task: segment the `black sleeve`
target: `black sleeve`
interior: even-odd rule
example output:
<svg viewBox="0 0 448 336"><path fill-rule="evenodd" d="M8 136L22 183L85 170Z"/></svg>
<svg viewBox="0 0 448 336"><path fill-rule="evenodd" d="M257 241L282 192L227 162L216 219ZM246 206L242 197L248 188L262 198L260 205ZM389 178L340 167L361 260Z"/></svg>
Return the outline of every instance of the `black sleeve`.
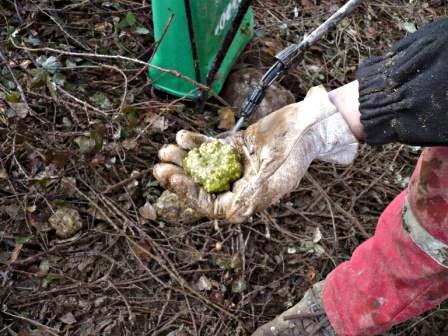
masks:
<svg viewBox="0 0 448 336"><path fill-rule="evenodd" d="M448 18L430 24L403 39L393 46L390 52L383 56L370 58L365 61L358 70L357 77L360 84L359 96L361 119L364 129L366 143L374 145L380 145L393 142L425 146L433 146L448 145Z"/></svg>

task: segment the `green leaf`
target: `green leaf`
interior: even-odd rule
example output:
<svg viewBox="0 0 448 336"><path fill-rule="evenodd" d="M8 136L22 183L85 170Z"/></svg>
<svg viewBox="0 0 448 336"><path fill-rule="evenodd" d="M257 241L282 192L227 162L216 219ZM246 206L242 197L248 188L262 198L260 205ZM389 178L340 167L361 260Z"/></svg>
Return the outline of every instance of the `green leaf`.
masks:
<svg viewBox="0 0 448 336"><path fill-rule="evenodd" d="M136 18L133 12L129 11L123 19L124 20L120 21L119 26L121 29L128 27L132 27L135 26L136 22Z"/></svg>
<svg viewBox="0 0 448 336"><path fill-rule="evenodd" d="M403 25L406 31L410 32L408 33L413 33L417 31L417 29L414 23L407 21L403 23Z"/></svg>
<svg viewBox="0 0 448 336"><path fill-rule="evenodd" d="M14 239L17 245L18 244L22 244L22 245L26 243L31 240L33 236L29 235L25 235L23 236L15 236Z"/></svg>
<svg viewBox="0 0 448 336"><path fill-rule="evenodd" d="M61 73L58 72L54 74L52 79L55 84L59 86L63 86L65 82L66 79L65 76Z"/></svg>
<svg viewBox="0 0 448 336"><path fill-rule="evenodd" d="M150 32L147 28L139 26L140 27L136 27L134 31L136 31L134 32L140 35L146 35L150 33Z"/></svg>
<svg viewBox="0 0 448 336"><path fill-rule="evenodd" d="M51 56L47 58L47 57L43 55L39 57L38 57L36 61L39 65L47 71L53 74L54 73L60 68L60 64L55 56Z"/></svg>
<svg viewBox="0 0 448 336"><path fill-rule="evenodd" d="M47 274L49 270L50 266L49 265L49 260L47 259L43 260L42 260L39 266L39 272L43 275Z"/></svg>
<svg viewBox="0 0 448 336"><path fill-rule="evenodd" d="M6 95L5 100L9 103L19 103L21 100L20 93L16 91L15 91Z"/></svg>
<svg viewBox="0 0 448 336"><path fill-rule="evenodd" d="M81 153L85 154L90 153L95 149L96 145L96 144L95 140L90 137L81 136L76 138L75 137L74 141L78 146Z"/></svg>
<svg viewBox="0 0 448 336"><path fill-rule="evenodd" d="M64 277L56 273L49 273L42 282L42 286L43 288L47 288L50 284L56 281L62 280Z"/></svg>
<svg viewBox="0 0 448 336"><path fill-rule="evenodd" d="M100 92L98 92L93 95L94 96L89 97L89 99L92 103L105 109L111 108L112 105L108 98L102 93Z"/></svg>
<svg viewBox="0 0 448 336"><path fill-rule="evenodd" d="M30 37L27 38L26 41L33 46L36 47L42 44L41 40L39 38L30 36Z"/></svg>
<svg viewBox="0 0 448 336"><path fill-rule="evenodd" d="M131 27L135 25L136 23L136 18L134 14L132 13L134 12L129 11L126 16L125 19L125 21L129 27Z"/></svg>
<svg viewBox="0 0 448 336"><path fill-rule="evenodd" d="M32 74L33 72L33 77L31 83L31 87L34 88L38 88L42 86L46 83L47 77L47 72L43 68L39 68L37 69L33 69Z"/></svg>
<svg viewBox="0 0 448 336"><path fill-rule="evenodd" d="M104 126L102 125L97 125L94 130L93 129L90 133L90 138L94 140L95 144L95 149L96 151L100 151L102 148L103 144L104 130Z"/></svg>

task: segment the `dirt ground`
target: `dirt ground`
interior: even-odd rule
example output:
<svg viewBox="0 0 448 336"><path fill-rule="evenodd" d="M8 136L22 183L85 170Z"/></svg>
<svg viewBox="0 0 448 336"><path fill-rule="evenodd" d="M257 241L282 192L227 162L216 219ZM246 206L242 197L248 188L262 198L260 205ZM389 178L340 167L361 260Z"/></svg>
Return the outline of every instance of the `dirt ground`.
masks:
<svg viewBox="0 0 448 336"><path fill-rule="evenodd" d="M338 264L349 258L353 250L373 233L376 221L383 209L405 186L420 149L397 145L380 148L363 147L355 163L348 168L319 163L314 164L297 192L242 225L230 225L223 221L201 221L193 225L174 225L158 220L145 220L149 215L138 210L147 202L153 204L163 190L150 174L161 144L173 142L176 130L184 128L216 135L218 101L211 101L200 115L191 104L154 92L145 74L145 63L153 52L151 9L148 1L126 0L105 1L23 0L1 0L0 5L0 335L179 335L245 335L298 301L306 289L325 276ZM360 9L306 54L304 60L292 68L281 82L300 100L311 86L322 83L328 88L334 88L353 79L358 64L367 56L380 54L406 33L448 13L447 1L383 1L366 1ZM267 70L275 53L315 27L333 12L342 1L282 0L256 0L256 35L234 68ZM394 328L390 335L442 335L448 315L443 306ZM73 236L61 239L48 225L49 218L61 209L74 209L83 228Z"/></svg>

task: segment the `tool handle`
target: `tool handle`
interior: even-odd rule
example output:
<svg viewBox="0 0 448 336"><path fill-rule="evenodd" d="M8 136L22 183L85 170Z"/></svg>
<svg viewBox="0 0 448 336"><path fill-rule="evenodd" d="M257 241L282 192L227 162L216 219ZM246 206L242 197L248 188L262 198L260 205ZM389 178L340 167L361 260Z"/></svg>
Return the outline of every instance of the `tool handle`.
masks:
<svg viewBox="0 0 448 336"><path fill-rule="evenodd" d="M272 83L287 70L294 60L303 55L304 51L316 42L332 28L334 27L347 16L357 7L361 4L362 0L350 0L329 18L311 33L309 35L305 35L302 41L298 44L292 44L280 52L275 56L276 61L265 74L257 85L253 89L251 93L244 102L239 113L240 120L246 119L255 112L258 106L264 98L266 90ZM233 131L236 132L243 122L238 122Z"/></svg>

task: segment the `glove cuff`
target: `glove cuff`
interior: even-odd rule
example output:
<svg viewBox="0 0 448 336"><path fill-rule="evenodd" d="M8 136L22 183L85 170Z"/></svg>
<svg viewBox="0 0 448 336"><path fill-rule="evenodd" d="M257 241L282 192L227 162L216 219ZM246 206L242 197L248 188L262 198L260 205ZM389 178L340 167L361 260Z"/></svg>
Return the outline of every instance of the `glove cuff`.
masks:
<svg viewBox="0 0 448 336"><path fill-rule="evenodd" d="M309 140L315 148L316 152L315 158L323 161L347 165L352 163L356 156L358 148L358 142L346 121L342 115L331 101L329 95L323 86L319 86L311 88L303 102L303 109L315 117L316 119L312 124L309 134L311 137ZM307 117L304 116L298 116L303 120Z"/></svg>
<svg viewBox="0 0 448 336"><path fill-rule="evenodd" d="M325 133L323 145L317 159L327 162L335 163L344 165L348 165L352 163L356 157L359 145L358 142L344 118L339 112L337 112L324 120L321 126Z"/></svg>
<svg viewBox="0 0 448 336"><path fill-rule="evenodd" d="M373 145L380 145L393 142L425 146L436 145L445 145L448 141L448 132L445 125L448 120L446 110L448 103L446 74L448 70L446 59L448 55L447 47L448 18L428 25L415 33L411 34L393 46L390 52L383 56L370 58L365 61L358 69L357 76L359 83L359 98L361 118L366 143Z"/></svg>

